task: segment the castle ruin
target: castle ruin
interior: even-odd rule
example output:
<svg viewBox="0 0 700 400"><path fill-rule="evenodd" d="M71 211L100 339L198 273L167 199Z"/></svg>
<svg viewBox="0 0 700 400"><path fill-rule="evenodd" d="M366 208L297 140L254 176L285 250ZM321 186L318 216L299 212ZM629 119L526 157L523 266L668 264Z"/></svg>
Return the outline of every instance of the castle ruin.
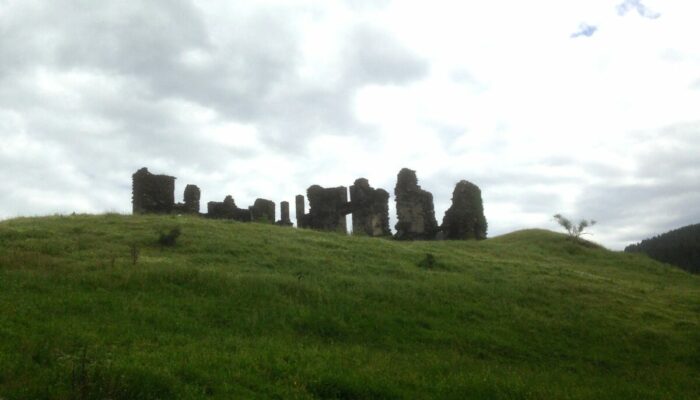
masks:
<svg viewBox="0 0 700 400"><path fill-rule="evenodd" d="M472 239L485 239L487 230L480 190L476 185L464 180L457 184L453 193L452 204L445 214L442 225L438 226L436 221L432 194L419 186L415 171L405 168L399 172L394 193L398 220L394 238L399 240ZM350 186L348 199L348 189L344 186L325 188L315 184L307 188L310 212L306 213L305 196L297 195L295 201L297 227L326 231L347 232L346 216L351 213L353 233L375 237L391 237L388 210L389 192L371 187L367 179L359 178ZM196 185L187 185L184 192L184 203L174 203L174 176L151 174L146 168L142 168L132 175L132 198L134 214L154 213L159 214L179 213L199 215L201 192ZM232 196L228 195L223 202L208 201L206 217L244 222L260 222L286 226L293 226L289 213L289 202L284 201L280 203L281 219L276 221L276 204L270 200L259 198L249 208L238 208Z"/></svg>

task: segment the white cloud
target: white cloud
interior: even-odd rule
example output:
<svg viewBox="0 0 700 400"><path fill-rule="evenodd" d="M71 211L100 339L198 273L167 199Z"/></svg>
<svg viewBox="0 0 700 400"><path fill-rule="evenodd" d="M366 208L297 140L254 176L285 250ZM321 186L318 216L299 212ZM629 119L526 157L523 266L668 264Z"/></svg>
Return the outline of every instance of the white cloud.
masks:
<svg viewBox="0 0 700 400"><path fill-rule="evenodd" d="M558 211L576 217L599 219L594 238L616 248L700 217L692 212L698 195L692 186L700 173L692 152L700 140L698 120L700 51L696 42L700 4L680 0L624 2L626 17L621 19L610 0L572 1L536 0L531 2L377 1L259 1L188 0L150 2L145 12L141 5L96 3L72 13L74 0L39 1L0 2L0 176L9 191L0 196L0 217L56 212L130 210L130 174L141 166L177 176L177 197L188 182L201 186L204 202L232 194L241 207L252 203L256 197L291 201L312 184L348 186L361 175L392 193L397 173L402 166L417 170L421 185L434 193L438 221L448 206L454 183L465 178L481 186L491 235L531 226L556 227L550 216ZM599 29L588 37L570 40L582 21ZM645 199L674 208L667 217L655 216Z"/></svg>

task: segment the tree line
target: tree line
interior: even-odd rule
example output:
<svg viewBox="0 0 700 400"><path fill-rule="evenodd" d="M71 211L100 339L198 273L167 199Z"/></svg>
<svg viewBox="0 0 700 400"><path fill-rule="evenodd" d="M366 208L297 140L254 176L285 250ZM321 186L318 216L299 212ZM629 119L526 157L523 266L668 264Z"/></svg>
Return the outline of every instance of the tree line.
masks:
<svg viewBox="0 0 700 400"><path fill-rule="evenodd" d="M670 231L666 233L643 240L639 243L630 245L625 248L625 252L638 252L646 254L653 259L675 265L692 273L700 273L700 224L694 224Z"/></svg>

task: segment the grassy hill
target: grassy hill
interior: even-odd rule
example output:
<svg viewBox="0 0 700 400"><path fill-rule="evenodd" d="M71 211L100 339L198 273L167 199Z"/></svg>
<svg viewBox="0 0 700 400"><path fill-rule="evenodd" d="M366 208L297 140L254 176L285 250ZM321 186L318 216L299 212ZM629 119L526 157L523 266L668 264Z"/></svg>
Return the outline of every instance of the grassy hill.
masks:
<svg viewBox="0 0 700 400"><path fill-rule="evenodd" d="M399 242L268 226L179 217L105 215L14 219L0 223L0 399L155 399L159 398L438 399L697 399L700 393L700 278L637 254L614 253L596 246L579 245L556 233L539 230L523 231L479 242ZM158 233L179 225L182 232L175 247L158 247Z"/></svg>

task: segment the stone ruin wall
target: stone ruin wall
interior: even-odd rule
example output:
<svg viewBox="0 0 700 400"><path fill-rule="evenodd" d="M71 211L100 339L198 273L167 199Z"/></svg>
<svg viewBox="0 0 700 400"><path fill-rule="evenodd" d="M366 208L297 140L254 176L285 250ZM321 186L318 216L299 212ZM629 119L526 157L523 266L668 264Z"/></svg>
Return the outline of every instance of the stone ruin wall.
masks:
<svg viewBox="0 0 700 400"><path fill-rule="evenodd" d="M452 203L451 207L446 211L441 229L444 235L445 239L472 239L481 240L486 239L487 231L487 224L483 209L483 203L480 189L474 184L465 180L461 180L456 186L453 192Z"/></svg>
<svg viewBox="0 0 700 400"><path fill-rule="evenodd" d="M395 195L397 218L395 239L402 240L466 239L486 239L487 229L480 189L469 181L460 181L453 192L452 205L446 212L441 227L436 222L432 194L419 186L415 171L405 168L398 173ZM389 193L385 190L372 188L366 178L358 178L350 188L350 202L347 188L343 186L327 188L316 185L308 187L309 213L305 213L305 199L302 194L295 197L297 227L347 233L346 214L352 214L353 233L376 237L390 236L388 208ZM174 203L174 187L175 177L151 174L145 167L133 174L133 210L134 214L153 213L180 213L199 214L201 191L196 185L187 185L184 194L184 203ZM221 202L208 202L206 217L244 222L263 222L286 226L293 226L289 213L289 203L285 201L280 203L281 219L275 222L276 206L273 201L257 198L254 205L244 209L238 207L230 194Z"/></svg>
<svg viewBox="0 0 700 400"><path fill-rule="evenodd" d="M319 230L332 231L347 233L347 227L345 216L350 212L347 199L347 188L343 186L331 188L324 188L318 185L313 185L307 189L307 194L310 206L308 215L304 213L305 204L303 196L299 195L296 197L297 203L297 221L301 220L301 227Z"/></svg>
<svg viewBox="0 0 700 400"><path fill-rule="evenodd" d="M382 189L375 189L370 186L367 179L361 178L356 180L350 188L353 233L376 237L391 236L391 232L389 226L389 220L388 207L389 193Z"/></svg>
<svg viewBox="0 0 700 400"><path fill-rule="evenodd" d="M132 175L132 210L134 214L143 214L147 213L162 214L167 214L172 212L174 208L174 189L175 177L164 175L155 175L149 172L147 168L142 168Z"/></svg>
<svg viewBox="0 0 700 400"><path fill-rule="evenodd" d="M395 189L395 198L398 222L395 226L396 230L395 238L399 240L430 240L435 239L439 230L436 222L432 194L422 189L418 184L416 172L410 169L404 168L399 172Z"/></svg>
<svg viewBox="0 0 700 400"><path fill-rule="evenodd" d="M184 193L184 203L179 203L175 204L174 208L174 212L184 214L199 214L201 193L200 189L195 185L189 185L186 186Z"/></svg>
<svg viewBox="0 0 700 400"><path fill-rule="evenodd" d="M276 206L274 202L269 200L259 198L255 200L255 201L253 206L249 207L251 219L255 222L274 224L276 215Z"/></svg>
<svg viewBox="0 0 700 400"><path fill-rule="evenodd" d="M233 220L241 222L251 222L252 220L251 214L249 209L241 209L237 207L232 196L228 195L225 198L223 202L207 202L207 217L215 219L224 219Z"/></svg>

